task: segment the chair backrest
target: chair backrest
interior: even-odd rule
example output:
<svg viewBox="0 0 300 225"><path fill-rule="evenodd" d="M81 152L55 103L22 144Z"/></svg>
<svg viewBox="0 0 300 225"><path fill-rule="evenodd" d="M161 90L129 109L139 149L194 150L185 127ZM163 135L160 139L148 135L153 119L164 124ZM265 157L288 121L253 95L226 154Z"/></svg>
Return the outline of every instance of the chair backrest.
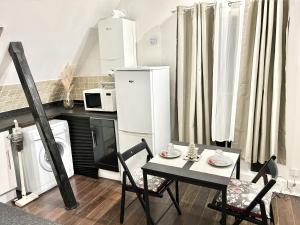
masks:
<svg viewBox="0 0 300 225"><path fill-rule="evenodd" d="M123 153L121 154L119 154L124 161L125 161L132 157L143 150L146 150L148 154L149 157L152 158L153 158L153 155L146 141L144 140L146 139L141 139L141 142L138 144L129 149Z"/></svg>
<svg viewBox="0 0 300 225"><path fill-rule="evenodd" d="M276 180L278 176L278 170L277 165L275 161L276 160L276 156L273 155L264 165L257 174L252 181L254 183L255 183L262 177L263 177L265 186L269 181L267 175L269 172L270 174L272 179Z"/></svg>
<svg viewBox="0 0 300 225"><path fill-rule="evenodd" d="M126 161L135 155L144 150L146 150L148 154L147 155L147 163L152 157L153 159L153 155L145 139L142 139L140 143L134 146L123 153L122 154L118 152L117 155L118 158L124 170L123 175L123 182L125 182L126 175L127 175L132 185L132 186L136 187L136 185L134 181L130 171L126 163Z"/></svg>
<svg viewBox="0 0 300 225"><path fill-rule="evenodd" d="M262 189L247 207L244 213L248 213L258 204L262 203L262 199L270 190L274 185L278 176L278 170L277 165L275 161L276 160L276 156L272 156L264 165L257 174L252 181L254 183L256 183L262 176L264 181L264 186ZM269 181L267 175L268 171L271 175L271 179Z"/></svg>

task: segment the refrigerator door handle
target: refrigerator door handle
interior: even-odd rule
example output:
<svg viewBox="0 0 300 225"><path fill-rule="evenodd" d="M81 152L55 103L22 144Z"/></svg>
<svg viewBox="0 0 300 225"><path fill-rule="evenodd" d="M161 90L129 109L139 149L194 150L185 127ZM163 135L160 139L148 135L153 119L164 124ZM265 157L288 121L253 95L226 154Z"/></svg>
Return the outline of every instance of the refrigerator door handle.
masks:
<svg viewBox="0 0 300 225"><path fill-rule="evenodd" d="M153 135L153 133L140 133L127 131L119 129L119 132L122 132L128 134L134 135L149 136L149 137Z"/></svg>

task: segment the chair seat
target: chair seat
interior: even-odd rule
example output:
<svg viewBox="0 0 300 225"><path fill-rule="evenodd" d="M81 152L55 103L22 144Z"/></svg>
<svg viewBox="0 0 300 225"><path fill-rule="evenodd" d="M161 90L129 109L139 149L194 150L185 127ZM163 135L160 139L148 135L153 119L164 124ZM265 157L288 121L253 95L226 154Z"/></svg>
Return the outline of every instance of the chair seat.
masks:
<svg viewBox="0 0 300 225"><path fill-rule="evenodd" d="M231 179L229 184L227 188L227 207L235 211L240 212L244 211L247 207L262 189L263 189L263 185L261 185L257 183L248 182L235 179ZM264 196L263 201L265 205L267 215L270 219L270 206L272 195L272 191L270 191ZM261 217L260 205L256 205L254 209L251 211L251 215L257 217ZM217 199L217 203L220 204L222 200L221 195L221 193Z"/></svg>
<svg viewBox="0 0 300 225"><path fill-rule="evenodd" d="M147 177L148 179L148 190L154 192L159 192L164 186L167 182L168 181L164 178L153 176L148 175ZM142 169L139 168L137 169L132 170L131 174L138 188L143 189L144 189L144 187L143 174ZM131 183L127 176L126 181L126 182L128 186L131 186Z"/></svg>

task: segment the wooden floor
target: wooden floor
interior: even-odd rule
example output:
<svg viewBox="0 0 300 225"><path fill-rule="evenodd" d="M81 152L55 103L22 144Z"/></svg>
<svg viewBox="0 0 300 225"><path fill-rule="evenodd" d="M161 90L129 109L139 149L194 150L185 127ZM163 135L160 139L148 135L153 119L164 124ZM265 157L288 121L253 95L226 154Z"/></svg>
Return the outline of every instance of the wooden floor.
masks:
<svg viewBox="0 0 300 225"><path fill-rule="evenodd" d="M274 222L277 225L300 225L300 213L299 215L300 209L300 197L298 196L294 196L285 194L281 194L277 193L274 195L276 196L272 198L272 206L273 210Z"/></svg>
<svg viewBox="0 0 300 225"><path fill-rule="evenodd" d="M114 225L119 224L119 209L121 193L121 186L119 182L103 179L94 179L75 175L70 181L77 199L81 206L74 210L66 211L57 188L51 190L43 195L37 200L24 207L23 210L30 213L56 222L63 225ZM180 203L183 213L180 217L177 213L173 205L161 219L158 224L165 225L210 225L219 224L220 213L206 207L207 203L213 198L214 191L209 189L180 183L180 187L181 199ZM135 198L133 194L129 193L126 197L127 207L126 205L124 225L146 225L145 216L143 211L139 202L135 201L130 204ZM159 219L165 209L167 209L171 203L167 194L162 199L158 198L151 198L151 212L155 221ZM234 218L228 217L228 224L232 224ZM244 222L243 225L251 225Z"/></svg>

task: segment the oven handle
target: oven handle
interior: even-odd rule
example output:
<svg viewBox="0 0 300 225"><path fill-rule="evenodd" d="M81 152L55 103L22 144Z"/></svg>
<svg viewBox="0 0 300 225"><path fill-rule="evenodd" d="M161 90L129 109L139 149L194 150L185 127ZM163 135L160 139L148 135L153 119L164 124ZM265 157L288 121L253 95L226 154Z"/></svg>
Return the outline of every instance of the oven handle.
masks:
<svg viewBox="0 0 300 225"><path fill-rule="evenodd" d="M97 146L97 140L95 134L96 133L94 129L92 129L91 132L92 132L92 136L93 148L96 148Z"/></svg>

